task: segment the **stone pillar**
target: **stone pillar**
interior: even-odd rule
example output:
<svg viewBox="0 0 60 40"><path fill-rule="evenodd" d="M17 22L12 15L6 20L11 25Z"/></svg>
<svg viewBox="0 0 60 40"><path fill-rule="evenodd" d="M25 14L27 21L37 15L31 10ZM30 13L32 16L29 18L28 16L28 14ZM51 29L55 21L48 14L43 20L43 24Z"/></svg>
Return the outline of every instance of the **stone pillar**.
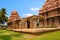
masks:
<svg viewBox="0 0 60 40"><path fill-rule="evenodd" d="M20 26L20 21L19 24L19 29L21 29Z"/></svg>
<svg viewBox="0 0 60 40"><path fill-rule="evenodd" d="M38 27L37 26L37 23L35 19L33 22L34 24L34 28Z"/></svg>
<svg viewBox="0 0 60 40"><path fill-rule="evenodd" d="M22 29L22 22L23 21L19 22L19 29Z"/></svg>
<svg viewBox="0 0 60 40"><path fill-rule="evenodd" d="M26 29L27 27L27 22L25 21L20 21L19 24L19 29Z"/></svg>
<svg viewBox="0 0 60 40"><path fill-rule="evenodd" d="M42 20L40 20L40 26L43 27L44 27L44 23L43 25L44 21Z"/></svg>
<svg viewBox="0 0 60 40"><path fill-rule="evenodd" d="M16 21L12 22L12 29L15 29L16 23L14 22Z"/></svg>
<svg viewBox="0 0 60 40"><path fill-rule="evenodd" d="M47 20L45 18L44 23L44 28L46 28L47 24Z"/></svg>
<svg viewBox="0 0 60 40"><path fill-rule="evenodd" d="M16 21L16 29L19 29L19 21Z"/></svg>
<svg viewBox="0 0 60 40"><path fill-rule="evenodd" d="M34 20L35 21L31 20L30 21L30 28L36 28L36 21Z"/></svg>
<svg viewBox="0 0 60 40"><path fill-rule="evenodd" d="M12 30L12 24L10 23L8 23L8 28L6 29L11 30Z"/></svg>
<svg viewBox="0 0 60 40"><path fill-rule="evenodd" d="M25 21L25 29L27 29L27 21Z"/></svg>
<svg viewBox="0 0 60 40"><path fill-rule="evenodd" d="M50 18L49 21L49 26L54 26L51 24L54 24L52 20L52 18Z"/></svg>
<svg viewBox="0 0 60 40"><path fill-rule="evenodd" d="M58 17L55 17L54 19L55 21L54 26L59 26L59 22Z"/></svg>
<svg viewBox="0 0 60 40"><path fill-rule="evenodd" d="M11 23L11 29L13 29L13 23Z"/></svg>
<svg viewBox="0 0 60 40"><path fill-rule="evenodd" d="M60 16L58 16L59 26L60 28Z"/></svg>
<svg viewBox="0 0 60 40"><path fill-rule="evenodd" d="M17 21L16 20L14 25L16 26L13 28L18 29L19 29L19 22Z"/></svg>
<svg viewBox="0 0 60 40"><path fill-rule="evenodd" d="M23 26L24 29L27 29L27 21L22 22L24 23Z"/></svg>

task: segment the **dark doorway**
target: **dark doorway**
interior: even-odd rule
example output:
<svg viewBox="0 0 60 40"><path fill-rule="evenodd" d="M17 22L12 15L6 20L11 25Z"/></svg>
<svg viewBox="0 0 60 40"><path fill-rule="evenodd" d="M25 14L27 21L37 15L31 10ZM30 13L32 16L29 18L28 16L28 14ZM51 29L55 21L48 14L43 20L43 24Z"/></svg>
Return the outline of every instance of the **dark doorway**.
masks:
<svg viewBox="0 0 60 40"><path fill-rule="evenodd" d="M30 28L30 21L27 21L27 28Z"/></svg>

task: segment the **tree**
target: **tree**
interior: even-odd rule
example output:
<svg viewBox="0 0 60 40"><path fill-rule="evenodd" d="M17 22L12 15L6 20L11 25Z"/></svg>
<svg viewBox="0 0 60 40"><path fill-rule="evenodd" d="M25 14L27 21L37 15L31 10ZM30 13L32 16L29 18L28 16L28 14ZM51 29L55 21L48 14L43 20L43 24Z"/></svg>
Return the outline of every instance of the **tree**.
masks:
<svg viewBox="0 0 60 40"><path fill-rule="evenodd" d="M7 16L6 9L4 8L3 7L0 11L0 24L3 24L7 22L8 17Z"/></svg>

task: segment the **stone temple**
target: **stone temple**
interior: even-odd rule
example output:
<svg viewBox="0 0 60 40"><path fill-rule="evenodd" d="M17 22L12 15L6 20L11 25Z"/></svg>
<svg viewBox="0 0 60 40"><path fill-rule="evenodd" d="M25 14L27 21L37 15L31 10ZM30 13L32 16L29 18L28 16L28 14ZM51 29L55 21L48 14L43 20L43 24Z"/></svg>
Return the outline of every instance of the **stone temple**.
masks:
<svg viewBox="0 0 60 40"><path fill-rule="evenodd" d="M52 26L53 27L53 26L56 26L59 27L60 26L60 0L46 0L46 2L44 4L41 9L39 10L39 14L38 15L34 15L26 18L20 18L20 16L18 15L18 12L15 10L11 12L11 16L9 18L7 23L8 23L8 28L9 30L12 30L12 29L33 29L33 28L37 28L37 22L36 22L37 20L39 21L39 26L45 27L48 26L49 27L49 26ZM42 17L44 17L42 21ZM43 16L41 17L41 16Z"/></svg>

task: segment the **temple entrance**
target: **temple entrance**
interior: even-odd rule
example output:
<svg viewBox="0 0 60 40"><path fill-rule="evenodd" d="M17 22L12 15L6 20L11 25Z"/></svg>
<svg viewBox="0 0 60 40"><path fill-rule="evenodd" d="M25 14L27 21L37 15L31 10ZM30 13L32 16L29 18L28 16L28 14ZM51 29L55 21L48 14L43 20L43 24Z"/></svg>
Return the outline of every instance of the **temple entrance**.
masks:
<svg viewBox="0 0 60 40"><path fill-rule="evenodd" d="M27 21L27 28L30 28L30 21Z"/></svg>

